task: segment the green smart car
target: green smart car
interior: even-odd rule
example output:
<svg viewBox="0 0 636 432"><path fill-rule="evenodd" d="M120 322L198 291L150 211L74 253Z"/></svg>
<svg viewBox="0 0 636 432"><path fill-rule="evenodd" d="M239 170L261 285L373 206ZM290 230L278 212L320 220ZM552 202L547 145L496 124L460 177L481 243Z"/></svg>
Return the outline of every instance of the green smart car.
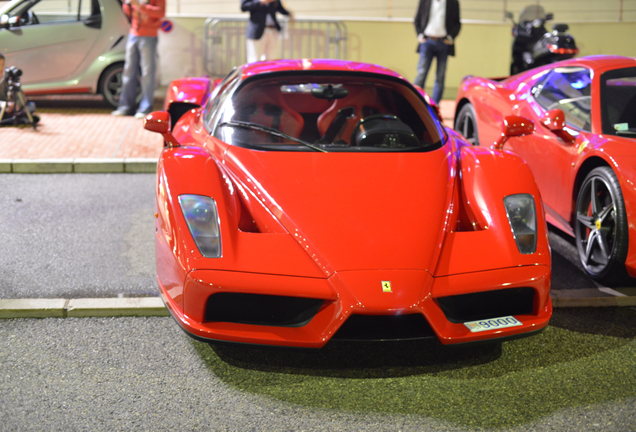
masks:
<svg viewBox="0 0 636 432"><path fill-rule="evenodd" d="M0 7L0 50L6 58L6 67L15 66L23 71L21 79L23 91L27 94L61 94L78 93L101 94L109 105L116 107L121 90L121 81L129 23L122 9L121 0L14 0Z"/></svg>

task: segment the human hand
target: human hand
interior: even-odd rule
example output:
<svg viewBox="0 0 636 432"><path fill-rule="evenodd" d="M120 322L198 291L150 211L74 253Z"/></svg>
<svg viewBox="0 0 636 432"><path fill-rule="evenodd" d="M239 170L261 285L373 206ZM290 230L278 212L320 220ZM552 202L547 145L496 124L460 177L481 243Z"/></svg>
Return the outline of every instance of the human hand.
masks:
<svg viewBox="0 0 636 432"><path fill-rule="evenodd" d="M425 38L424 34L418 34L417 38L419 43L424 43L426 40L426 36Z"/></svg>
<svg viewBox="0 0 636 432"><path fill-rule="evenodd" d="M451 39L447 38L446 37L443 41L444 43L448 45L452 45L453 43L453 41Z"/></svg>

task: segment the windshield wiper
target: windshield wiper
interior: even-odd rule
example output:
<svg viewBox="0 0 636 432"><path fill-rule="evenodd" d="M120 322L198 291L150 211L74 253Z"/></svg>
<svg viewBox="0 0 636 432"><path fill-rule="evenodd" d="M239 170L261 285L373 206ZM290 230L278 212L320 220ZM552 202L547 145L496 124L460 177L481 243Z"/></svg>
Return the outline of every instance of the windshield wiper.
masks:
<svg viewBox="0 0 636 432"><path fill-rule="evenodd" d="M327 153L327 151L316 146L312 144L293 137L278 130L265 126L256 123L240 121L227 121L219 124L219 126L223 126L240 127L264 132L268 133L272 135L292 141L305 146L319 152Z"/></svg>

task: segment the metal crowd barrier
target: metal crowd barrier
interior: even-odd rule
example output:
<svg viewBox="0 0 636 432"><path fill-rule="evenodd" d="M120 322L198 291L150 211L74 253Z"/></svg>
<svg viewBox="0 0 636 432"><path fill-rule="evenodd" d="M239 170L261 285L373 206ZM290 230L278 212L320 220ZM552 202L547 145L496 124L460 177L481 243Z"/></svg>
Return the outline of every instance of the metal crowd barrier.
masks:
<svg viewBox="0 0 636 432"><path fill-rule="evenodd" d="M291 21L283 21L280 42L281 58L323 58L346 59L346 50L347 30L345 25L342 21L298 19ZM204 67L207 74L214 77L223 77L236 66L246 62L245 34L247 18L215 18L211 17L206 20L204 28L203 45L203 57Z"/></svg>

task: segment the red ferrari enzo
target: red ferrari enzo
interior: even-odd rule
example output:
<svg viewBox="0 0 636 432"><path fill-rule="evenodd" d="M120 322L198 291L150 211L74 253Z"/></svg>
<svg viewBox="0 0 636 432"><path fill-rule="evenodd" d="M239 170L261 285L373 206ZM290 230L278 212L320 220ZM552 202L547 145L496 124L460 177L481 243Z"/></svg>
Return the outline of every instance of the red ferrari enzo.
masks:
<svg viewBox="0 0 636 432"><path fill-rule="evenodd" d="M550 252L540 196L531 172L521 158L505 151L473 147L444 126L424 95L394 72L375 65L330 60L284 60L249 64L235 69L219 83L202 78L177 80L170 85L165 111L152 113L145 118L145 128L162 134L166 143L157 168L156 259L160 292L169 310L186 333L199 340L319 348L331 340L377 340L437 337L444 345L521 337L545 328L552 313L550 296ZM524 119L510 117L504 133L508 137L532 132L532 125ZM172 131L170 113L180 117Z"/></svg>
<svg viewBox="0 0 636 432"><path fill-rule="evenodd" d="M636 59L613 56L592 56L559 62L499 81L475 77L464 78L457 96L455 127L470 143L488 145L501 135L500 126L504 117L510 115L524 116L538 125L534 135L523 139L510 139L505 146L525 160L534 174L544 202L548 222L575 237L581 263L593 279L611 286L624 281L626 273L636 278L636 225L629 223L628 216L636 216Z"/></svg>

